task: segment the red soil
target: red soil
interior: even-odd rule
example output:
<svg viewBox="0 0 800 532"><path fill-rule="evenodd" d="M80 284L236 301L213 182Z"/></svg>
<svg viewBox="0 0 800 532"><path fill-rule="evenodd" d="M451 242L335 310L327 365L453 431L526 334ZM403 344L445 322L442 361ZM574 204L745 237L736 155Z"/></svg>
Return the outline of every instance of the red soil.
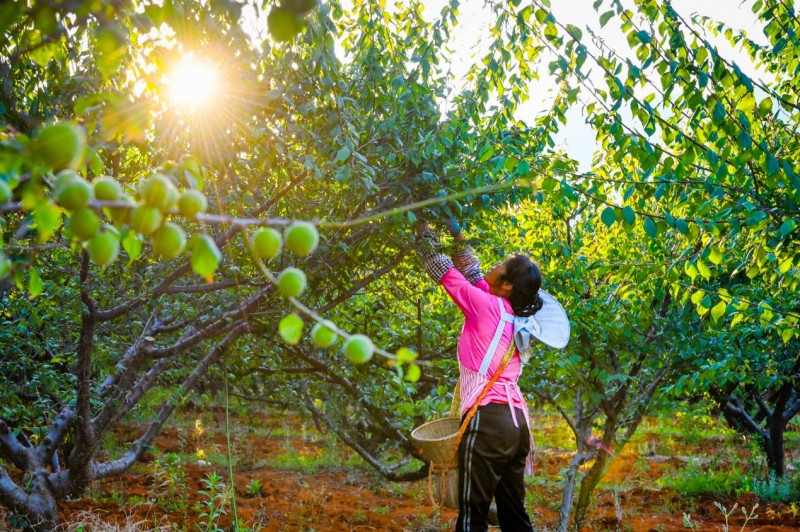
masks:
<svg viewBox="0 0 800 532"><path fill-rule="evenodd" d="M399 484L389 483L365 468L344 465L351 452L337 445L332 449L311 430L303 431L305 438L265 435L248 427L248 420L238 420L233 441L237 509L240 526L262 531L419 531L452 530L457 511L433 506L428 499L427 481ZM227 485L229 473L218 457L226 452L225 433L199 433L190 428L166 430L155 440L156 454L150 453L126 475L96 482L87 497L62 504L62 520L72 524L92 513L106 523L140 523L142 530L173 523L179 530L196 530L206 496L200 493L205 476L214 470ZM612 489L605 487L598 488L585 530L684 531L683 513L689 514L700 530L722 530L725 519L712 500L683 500L670 490L658 489L655 480L669 470L681 466L681 459L654 456L638 458L634 452L625 451L614 461L603 485L629 487ZM529 488L528 506L537 529L553 529L557 522L560 497L559 478L571 456L569 452L541 448L538 458L536 480ZM786 505L761 501L756 513L760 516L748 524L747 530L781 532L800 529L800 513ZM286 453L291 445L294 457L339 454L342 465L308 473L270 465L270 461ZM178 453L183 457L178 468L172 470L183 477L176 485L165 480L165 466L156 467L155 459L165 460L166 453ZM116 432L117 452L141 432L133 427ZM723 501L724 506L750 509L758 502L752 494L736 500ZM228 503L226 513L215 522L224 529L231 529L233 511ZM744 520L739 508L730 519L730 530L739 530ZM275 428L276 422L263 415L249 425ZM196 450L203 449L207 459L216 456L212 463L197 460ZM224 426L218 418L207 425Z"/></svg>

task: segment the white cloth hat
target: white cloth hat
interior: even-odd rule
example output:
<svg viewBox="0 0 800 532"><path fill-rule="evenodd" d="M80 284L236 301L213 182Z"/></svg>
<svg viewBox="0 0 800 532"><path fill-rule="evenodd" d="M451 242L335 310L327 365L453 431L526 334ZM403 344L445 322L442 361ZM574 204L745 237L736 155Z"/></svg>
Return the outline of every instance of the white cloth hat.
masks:
<svg viewBox="0 0 800 532"><path fill-rule="evenodd" d="M570 335L570 323L566 313L561 305L549 294L543 290L539 290L539 295L543 302L542 308L533 315L525 317L514 317L514 339L523 364L527 362L531 355L530 337L532 337L553 348L562 349L567 345Z"/></svg>

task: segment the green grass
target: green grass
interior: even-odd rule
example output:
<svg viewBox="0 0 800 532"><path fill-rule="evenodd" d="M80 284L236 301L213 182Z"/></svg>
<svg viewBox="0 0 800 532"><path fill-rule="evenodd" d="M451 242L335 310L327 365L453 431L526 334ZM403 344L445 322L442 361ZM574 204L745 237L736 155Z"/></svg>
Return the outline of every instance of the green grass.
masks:
<svg viewBox="0 0 800 532"><path fill-rule="evenodd" d="M747 479L738 465L727 465L711 463L706 468L691 460L686 466L661 478L659 482L660 487L672 489L684 497L718 496L731 497L746 492L748 487Z"/></svg>
<svg viewBox="0 0 800 532"><path fill-rule="evenodd" d="M317 452L309 454L298 452L288 439L283 444L282 452L267 462L272 468L301 472L307 474L314 473L322 469L361 468L366 468L367 464L356 454L352 452L346 452L346 458L342 456L342 451L335 445L322 445Z"/></svg>

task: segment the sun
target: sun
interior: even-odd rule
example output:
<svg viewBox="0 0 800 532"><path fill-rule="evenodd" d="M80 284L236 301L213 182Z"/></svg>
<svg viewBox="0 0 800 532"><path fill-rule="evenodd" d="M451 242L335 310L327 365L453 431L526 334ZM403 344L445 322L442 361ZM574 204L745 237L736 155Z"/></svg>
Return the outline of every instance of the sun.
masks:
<svg viewBox="0 0 800 532"><path fill-rule="evenodd" d="M195 56L192 52L183 55L179 63L177 63L166 79L166 84L173 104L191 111L201 108L205 104L210 102L217 94L219 86L219 77L217 71L210 62Z"/></svg>

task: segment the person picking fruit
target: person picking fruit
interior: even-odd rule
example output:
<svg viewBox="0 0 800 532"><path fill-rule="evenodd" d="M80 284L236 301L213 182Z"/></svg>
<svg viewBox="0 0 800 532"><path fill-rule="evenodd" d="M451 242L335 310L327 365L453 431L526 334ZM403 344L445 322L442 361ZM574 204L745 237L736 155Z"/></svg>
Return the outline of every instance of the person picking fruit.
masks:
<svg viewBox="0 0 800 532"><path fill-rule="evenodd" d="M460 374L460 410L463 434L458 447L459 467L457 531L487 531L490 502L496 500L499 525L502 531L534 530L524 506L524 475L532 473L532 442L527 404L517 382L521 369L531 356L531 336L552 347L563 348L568 342L570 330L569 321L563 309L555 299L541 289L542 275L538 267L526 254L514 253L495 266L484 277L480 264L456 223L450 221L447 226L455 241L452 258L441 252L441 245L436 233L424 221L417 225L416 249L427 273L442 286L464 315L465 320L457 350ZM482 395L483 398L463 428L467 414ZM510 359L503 355L514 350ZM493 384L494 373L499 373Z"/></svg>

